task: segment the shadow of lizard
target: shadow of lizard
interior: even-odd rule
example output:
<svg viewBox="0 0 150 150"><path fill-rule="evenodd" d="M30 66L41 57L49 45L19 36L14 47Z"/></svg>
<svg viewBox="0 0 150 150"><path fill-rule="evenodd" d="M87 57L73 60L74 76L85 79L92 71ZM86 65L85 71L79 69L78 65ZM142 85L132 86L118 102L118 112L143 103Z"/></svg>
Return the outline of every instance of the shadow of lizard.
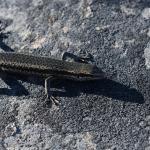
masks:
<svg viewBox="0 0 150 150"><path fill-rule="evenodd" d="M144 103L144 98L142 94L138 91L135 89L116 82L108 79L103 79L101 80L92 81L82 82L76 82L67 80L63 81L61 81L57 86L56 84L56 88L64 88L64 91L54 91L53 94L54 96L63 97L72 97L79 96L81 92L83 93L95 95L102 95L111 98L127 102L139 103L140 104Z"/></svg>
<svg viewBox="0 0 150 150"><path fill-rule="evenodd" d="M52 96L56 97L60 97L59 99L61 99L61 97L75 97L80 95L82 93L90 94L95 95L103 95L103 96L119 100L127 102L139 103L140 104L144 103L144 98L140 92L135 89L116 82L108 79L104 79L93 81L86 81L82 82L69 80L65 80L55 79L57 80L53 81L51 86L52 92ZM9 95L10 96L18 96L27 95L30 93L16 80L22 80L20 81L26 82L32 84L39 85L43 85L44 87L44 79L41 78L37 76L36 77L30 76L32 77L24 76L7 74L7 76L5 73L5 77L3 74L2 78L5 82L7 84L10 86L10 90L6 88L5 89L1 89L0 87L0 95L5 94Z"/></svg>

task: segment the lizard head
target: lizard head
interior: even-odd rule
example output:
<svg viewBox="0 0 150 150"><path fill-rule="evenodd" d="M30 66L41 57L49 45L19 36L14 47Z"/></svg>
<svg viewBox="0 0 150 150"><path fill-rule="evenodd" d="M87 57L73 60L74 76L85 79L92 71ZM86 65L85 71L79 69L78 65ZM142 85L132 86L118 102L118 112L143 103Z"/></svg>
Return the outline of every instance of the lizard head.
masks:
<svg viewBox="0 0 150 150"><path fill-rule="evenodd" d="M83 67L81 72L83 73L80 73L78 77L80 81L81 80L97 80L106 78L106 74L99 68L96 66L91 65L87 65L85 68L85 65L83 70Z"/></svg>
<svg viewBox="0 0 150 150"><path fill-rule="evenodd" d="M101 79L106 78L106 74L99 68L97 66L93 66L93 68L91 72L91 75L93 79Z"/></svg>

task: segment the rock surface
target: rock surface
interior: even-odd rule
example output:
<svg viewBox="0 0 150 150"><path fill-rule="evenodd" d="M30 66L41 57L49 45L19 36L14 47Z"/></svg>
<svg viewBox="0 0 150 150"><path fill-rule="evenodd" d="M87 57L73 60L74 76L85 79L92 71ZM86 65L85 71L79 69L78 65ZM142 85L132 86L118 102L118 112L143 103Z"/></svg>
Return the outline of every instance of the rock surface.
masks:
<svg viewBox="0 0 150 150"><path fill-rule="evenodd" d="M44 93L43 80L33 77L22 77L2 75L0 82L1 83L0 94L0 150L85 150L150 150L150 0L136 0L132 1L126 0L32 0L0 0L0 48L1 52L15 52L52 57L59 59L65 51L78 55L84 52L90 53L94 56L95 64L110 75L110 80L104 80L87 83L78 83L70 81L60 81L60 84L53 89L57 91L55 93L61 105L49 107L49 105L44 103Z"/></svg>

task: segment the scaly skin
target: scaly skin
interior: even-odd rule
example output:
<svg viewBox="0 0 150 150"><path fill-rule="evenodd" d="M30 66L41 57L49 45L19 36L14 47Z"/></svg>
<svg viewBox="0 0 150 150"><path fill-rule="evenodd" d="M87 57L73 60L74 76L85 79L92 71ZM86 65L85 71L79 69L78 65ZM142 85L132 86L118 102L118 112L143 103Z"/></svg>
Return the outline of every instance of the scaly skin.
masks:
<svg viewBox="0 0 150 150"><path fill-rule="evenodd" d="M16 53L0 53L0 70L3 71L14 73L18 73L34 75L39 75L45 77L54 76L54 77L74 79L81 80L91 80L105 78L105 76L103 72L100 69L93 65L89 64L80 63L74 62L68 62L60 60L58 60L46 57L40 57L29 55L22 54Z"/></svg>

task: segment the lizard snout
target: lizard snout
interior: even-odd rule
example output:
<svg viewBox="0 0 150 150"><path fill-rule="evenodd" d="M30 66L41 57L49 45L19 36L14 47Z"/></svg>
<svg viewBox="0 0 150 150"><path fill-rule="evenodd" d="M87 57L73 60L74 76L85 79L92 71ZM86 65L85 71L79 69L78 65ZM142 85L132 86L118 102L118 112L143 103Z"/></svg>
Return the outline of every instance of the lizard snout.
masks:
<svg viewBox="0 0 150 150"><path fill-rule="evenodd" d="M106 75L101 69L96 66L94 66L92 71L92 75L97 78L102 79L100 78L105 78L106 76Z"/></svg>

